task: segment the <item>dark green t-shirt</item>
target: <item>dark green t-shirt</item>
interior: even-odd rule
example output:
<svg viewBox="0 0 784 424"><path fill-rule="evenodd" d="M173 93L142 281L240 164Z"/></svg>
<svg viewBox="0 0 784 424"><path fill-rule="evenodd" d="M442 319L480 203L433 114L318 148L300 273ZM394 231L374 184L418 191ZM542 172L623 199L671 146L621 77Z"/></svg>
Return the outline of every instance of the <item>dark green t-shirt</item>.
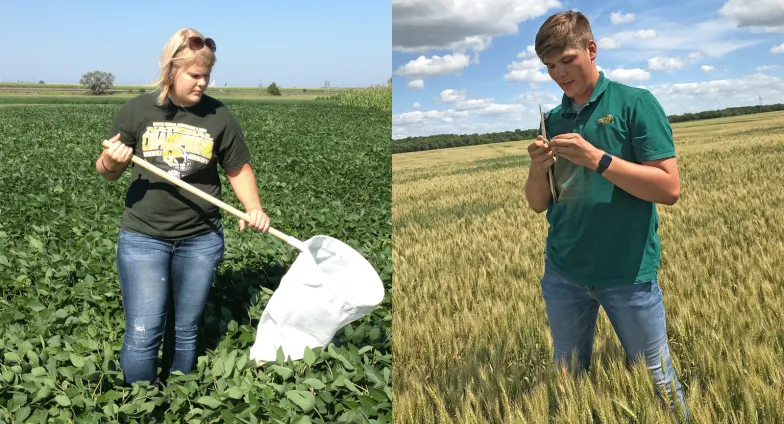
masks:
<svg viewBox="0 0 784 424"><path fill-rule="evenodd" d="M631 284L657 279L660 256L660 242L658 236L658 216L655 204L635 197L622 190L594 170L574 164L559 156L553 170L558 202L550 204L547 214L549 226L545 258L554 268L570 279L587 286L602 287ZM577 114L574 110L571 99L564 95L561 104L547 114L545 124L548 137L566 133L579 133L586 141L612 155L634 163L674 157L675 151L671 127L662 107L648 90L632 87L609 80L602 72L590 99Z"/></svg>
<svg viewBox="0 0 784 424"><path fill-rule="evenodd" d="M128 101L117 114L109 132L108 139L120 133L122 142L133 148L135 155L214 197L221 199L221 185L217 168L218 163L226 170L236 169L250 161L250 153L237 120L224 104L205 94L197 105L190 107L179 107L169 102L162 106L156 104L157 92L140 95ZM219 208L141 167L131 164L131 183L126 196L125 211L121 219L121 228L169 240L188 238L216 230L222 223Z"/></svg>

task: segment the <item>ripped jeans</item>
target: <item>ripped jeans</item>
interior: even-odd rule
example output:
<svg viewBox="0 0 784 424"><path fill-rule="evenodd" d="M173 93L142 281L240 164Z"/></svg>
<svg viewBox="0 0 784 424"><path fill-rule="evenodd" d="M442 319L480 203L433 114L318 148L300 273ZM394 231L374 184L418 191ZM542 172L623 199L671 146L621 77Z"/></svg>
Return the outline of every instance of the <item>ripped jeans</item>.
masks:
<svg viewBox="0 0 784 424"><path fill-rule="evenodd" d="M192 371L196 363L197 331L216 271L224 253L224 235L221 227L215 232L183 240L168 241L125 230L120 231L117 253L117 269L120 282L125 320L125 330L120 356L120 366L124 373L126 384L145 381L155 384L158 374L158 354L167 325L167 315L173 318L173 325L169 322L168 328L173 330L173 353L168 343L164 343L163 372L166 376L172 371L180 371L186 374ZM167 332L167 341L171 338Z"/></svg>

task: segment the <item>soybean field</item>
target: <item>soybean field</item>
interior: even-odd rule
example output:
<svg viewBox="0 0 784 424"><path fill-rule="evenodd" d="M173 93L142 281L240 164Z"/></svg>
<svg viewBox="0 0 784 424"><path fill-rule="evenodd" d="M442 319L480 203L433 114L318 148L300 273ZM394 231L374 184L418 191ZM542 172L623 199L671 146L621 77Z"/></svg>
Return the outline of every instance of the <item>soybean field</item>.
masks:
<svg viewBox="0 0 784 424"><path fill-rule="evenodd" d="M278 362L258 368L247 359L261 313L298 251L272 236L251 230L239 232L237 218L223 211L227 250L216 277L199 331L198 368L190 374L170 376L167 390L147 385L123 387L119 359L124 325L121 295L116 270L116 245L130 172L114 182L105 181L94 168L114 115L123 101L83 103L75 100L33 105L8 100L0 108L0 194L0 423L144 422L154 416L159 422L196 423L228 422L247 423L390 423L392 418L391 285L391 113L383 108L357 107L333 101L225 101L240 122L251 151L262 203L275 228L303 240L322 233L342 240L363 254L380 274L389 295L374 313L342 329L328 348L308 350L303 360L293 361L279 356ZM243 210L222 170L223 201Z"/></svg>

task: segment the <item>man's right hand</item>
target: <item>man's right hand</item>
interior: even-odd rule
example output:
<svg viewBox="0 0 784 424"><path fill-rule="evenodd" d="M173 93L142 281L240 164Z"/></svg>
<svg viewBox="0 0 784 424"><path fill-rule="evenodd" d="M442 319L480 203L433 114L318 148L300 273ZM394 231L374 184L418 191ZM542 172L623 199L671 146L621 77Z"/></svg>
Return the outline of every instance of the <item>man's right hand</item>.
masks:
<svg viewBox="0 0 784 424"><path fill-rule="evenodd" d="M550 147L545 143L543 138L540 134L537 139L528 146L528 152L531 159L530 172L533 175L538 176L542 176L547 173L548 169L555 163L555 157Z"/></svg>

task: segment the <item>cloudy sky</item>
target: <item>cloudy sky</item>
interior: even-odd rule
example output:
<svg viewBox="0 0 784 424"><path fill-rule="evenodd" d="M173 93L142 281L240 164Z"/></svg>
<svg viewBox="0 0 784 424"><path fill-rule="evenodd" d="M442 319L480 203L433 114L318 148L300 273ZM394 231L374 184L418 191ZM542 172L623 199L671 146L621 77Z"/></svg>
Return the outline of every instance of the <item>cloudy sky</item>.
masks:
<svg viewBox="0 0 784 424"><path fill-rule="evenodd" d="M622 1L530 0L393 0L393 138L446 133L479 133L536 128L539 104L546 111L560 103L562 93L533 52L534 39L539 27L548 16L563 10L579 10L589 18L598 47L597 64L610 79L630 85L644 87L655 93L668 115L748 105L766 104L784 102L784 0L626 0Z"/></svg>

